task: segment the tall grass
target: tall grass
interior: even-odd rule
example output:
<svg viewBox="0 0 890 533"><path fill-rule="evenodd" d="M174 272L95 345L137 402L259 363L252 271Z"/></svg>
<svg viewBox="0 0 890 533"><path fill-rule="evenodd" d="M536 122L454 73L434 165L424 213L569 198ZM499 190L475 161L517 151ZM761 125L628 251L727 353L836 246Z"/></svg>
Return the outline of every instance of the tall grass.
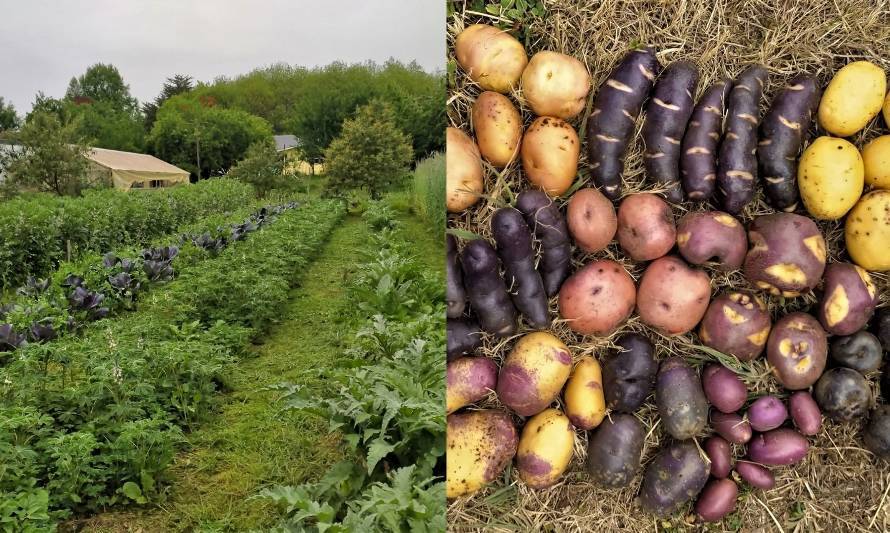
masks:
<svg viewBox="0 0 890 533"><path fill-rule="evenodd" d="M416 212L422 218L434 226L435 230L444 233L446 221L445 197L446 164L445 155L439 152L423 160L417 165L413 175L413 201Z"/></svg>

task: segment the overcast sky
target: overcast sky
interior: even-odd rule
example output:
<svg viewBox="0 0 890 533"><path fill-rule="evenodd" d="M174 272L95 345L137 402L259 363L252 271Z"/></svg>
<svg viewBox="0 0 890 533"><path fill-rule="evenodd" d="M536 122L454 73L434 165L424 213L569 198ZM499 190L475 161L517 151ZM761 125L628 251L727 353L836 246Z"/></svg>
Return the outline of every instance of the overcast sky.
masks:
<svg viewBox="0 0 890 533"><path fill-rule="evenodd" d="M444 69L445 54L445 4L440 0L145 0L139 1L99 0L55 1L37 0L0 0L0 96L13 103L21 116L30 109L37 91L61 98L71 77L82 74L89 65L99 62L115 64L140 102L155 98L165 78L181 72L201 81L210 81L220 75L232 76L277 62L306 66L324 65L334 61L359 62L367 60L382 62L391 57L407 62L414 60L428 70Z"/></svg>

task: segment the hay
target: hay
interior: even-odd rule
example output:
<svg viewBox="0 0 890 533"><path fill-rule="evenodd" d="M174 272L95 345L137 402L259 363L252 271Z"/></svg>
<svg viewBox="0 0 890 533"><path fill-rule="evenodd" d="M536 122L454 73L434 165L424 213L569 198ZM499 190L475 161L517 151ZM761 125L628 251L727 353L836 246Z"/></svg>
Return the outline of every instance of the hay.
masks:
<svg viewBox="0 0 890 533"><path fill-rule="evenodd" d="M852 60L869 59L890 73L890 2L857 0L772 1L761 0L731 1L680 0L673 2L608 0L600 2L547 2L547 17L525 21L529 55L546 48L570 54L585 62L597 88L632 42L656 45L661 64L682 58L695 60L701 68L699 91L721 76L735 77L750 61L768 65L771 75L762 107L791 76L802 71L818 75L823 87L838 68ZM777 487L766 493L741 484L737 511L709 530L858 531L890 531L890 469L862 448L857 436L862 423L845 424L827 423L801 465L776 469ZM448 513L451 531L679 531L695 529L687 512L668 520L657 520L638 509L634 500L642 476L622 491L604 491L590 484L585 473L586 436L578 432L574 464L558 485L543 491L528 490L508 468L502 480L474 496L450 502ZM490 238L489 219L496 209L510 202L526 187L518 161L501 171L486 167L486 198L475 208L449 219L449 225ZM656 341L658 358L680 353L697 365L720 356L698 345L694 333L670 339L657 335L633 318L619 331L643 330ZM448 111L449 124L470 131L469 109L479 90L458 68L449 92ZM763 360L742 364L728 360L722 359L740 373L753 394L782 393ZM579 337L557 320L552 330L580 356L589 353L601 358L614 338ZM629 150L624 177L626 194L654 188L644 181L639 130ZM666 438L650 402L637 414L648 430L644 453L645 464ZM575 254L575 267L605 256L620 261L638 279L643 267L626 259L615 244L594 255ZM845 260L842 223L819 223L826 236L831 260ZM478 13L465 13L461 2L448 22L448 42L469 23L494 21ZM773 318L792 310L805 310L817 300L814 294L791 300L768 298ZM725 288L747 286L740 272L725 274L710 269L715 294ZM483 353L500 361L516 337L495 343L487 339ZM878 118L853 140L857 146L888 130ZM773 212L759 194L741 217L746 224L756 214ZM890 277L876 273L883 306L890 305ZM533 118L518 92L512 95L528 124ZM582 152L580 179L587 180L586 157ZM693 206L689 204L674 208L677 217ZM481 406L499 406L493 394ZM583 138L584 119L574 121ZM555 299L550 309L556 315Z"/></svg>

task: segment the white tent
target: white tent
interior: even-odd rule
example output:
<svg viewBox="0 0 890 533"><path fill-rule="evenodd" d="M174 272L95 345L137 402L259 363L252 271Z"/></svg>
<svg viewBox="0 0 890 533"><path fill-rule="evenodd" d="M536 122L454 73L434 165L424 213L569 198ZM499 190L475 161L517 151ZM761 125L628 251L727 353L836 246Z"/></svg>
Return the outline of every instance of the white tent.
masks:
<svg viewBox="0 0 890 533"><path fill-rule="evenodd" d="M189 172L175 166L150 155L127 152L98 148L91 148L85 156L91 161L91 180L108 181L116 188L124 191L132 189L145 189L172 186L178 184L189 184Z"/></svg>

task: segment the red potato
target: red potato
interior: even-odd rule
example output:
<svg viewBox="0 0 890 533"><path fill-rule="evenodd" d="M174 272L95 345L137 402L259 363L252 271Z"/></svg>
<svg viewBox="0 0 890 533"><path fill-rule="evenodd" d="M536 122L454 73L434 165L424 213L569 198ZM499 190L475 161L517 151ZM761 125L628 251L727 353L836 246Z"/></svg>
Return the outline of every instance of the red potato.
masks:
<svg viewBox="0 0 890 533"><path fill-rule="evenodd" d="M630 316L636 302L636 289L632 278L621 265L611 260L604 259L591 262L566 280L559 291L559 307L561 316L567 320L570 328L575 332L586 335L609 335Z"/></svg>
<svg viewBox="0 0 890 533"><path fill-rule="evenodd" d="M465 406L476 402L484 398L496 388L498 368L494 360L484 357L462 357L447 363L446 411L448 415Z"/></svg>
<svg viewBox="0 0 890 533"><path fill-rule="evenodd" d="M619 243L632 259L639 261L649 261L663 256L670 251L677 239L677 233L673 215L670 206L658 196L650 193L638 193L626 197L620 205L617 216L618 229L617 236Z"/></svg>
<svg viewBox="0 0 890 533"><path fill-rule="evenodd" d="M740 461L736 463L735 469L742 479L754 487L766 490L772 489L775 485L775 478L770 470L756 463L745 461Z"/></svg>
<svg viewBox="0 0 890 533"><path fill-rule="evenodd" d="M823 236L813 220L804 216L788 213L776 213L757 217L750 225L748 236L750 247L744 263L744 275L752 285L776 295L791 297L798 296L816 287L821 279L826 265L826 244Z"/></svg>
<svg viewBox="0 0 890 533"><path fill-rule="evenodd" d="M711 302L701 322L698 333L702 343L723 353L734 356L741 361L749 361L758 357L765 347L771 327L771 320L766 305L758 296L744 292L733 291L721 294Z"/></svg>
<svg viewBox="0 0 890 533"><path fill-rule="evenodd" d="M732 451L729 442L719 436L712 436L705 441L702 447L710 461L710 476L720 479L728 477L732 469Z"/></svg>
<svg viewBox="0 0 890 533"><path fill-rule="evenodd" d="M780 428L756 435L747 445L749 458L753 461L770 466L785 466L794 464L800 461L805 457L809 447L808 440L795 430L784 428Z"/></svg>
<svg viewBox="0 0 890 533"><path fill-rule="evenodd" d="M710 296L710 279L704 271L692 268L676 256L665 256L654 261L647 267L641 279L637 296L637 310L642 321L668 335L677 335L685 333L693 329L703 317L707 309Z"/></svg>
<svg viewBox="0 0 890 533"><path fill-rule="evenodd" d="M730 479L714 479L709 481L700 494L694 508L697 516L702 522L719 522L724 517L735 510L738 493L738 489L735 483Z"/></svg>
<svg viewBox="0 0 890 533"><path fill-rule="evenodd" d="M743 263L747 250L747 238L745 230L741 223L729 214L717 211L689 212L680 219L677 229L677 245L682 256L691 264L698 265L713 263L719 270L730 271L740 268Z"/></svg>
<svg viewBox="0 0 890 533"><path fill-rule="evenodd" d="M798 391L791 395L788 401L788 405L791 417L795 425L800 433L807 436L817 435L821 428L822 420L821 412L818 405L809 392L805 391Z"/></svg>
<svg viewBox="0 0 890 533"><path fill-rule="evenodd" d="M824 277L824 294L819 304L818 319L827 332L837 335L850 335L865 327L874 312L878 300L876 287L869 273L860 267L849 263L832 263L826 267Z"/></svg>
<svg viewBox="0 0 890 533"><path fill-rule="evenodd" d="M747 388L735 372L719 364L708 364L702 372L702 383L705 394L710 404L723 413L734 413L742 407L747 399Z"/></svg>
<svg viewBox="0 0 890 533"><path fill-rule="evenodd" d="M750 424L740 415L733 413L728 414L717 411L713 411L711 415L711 424L719 435L728 441L735 444L743 444L749 441L752 436L752 430Z"/></svg>
<svg viewBox="0 0 890 533"><path fill-rule="evenodd" d="M788 416L788 412L783 402L776 397L771 395L767 395L759 398L750 405L745 415L749 421L751 426L755 431L762 432L777 428L782 425Z"/></svg>
<svg viewBox="0 0 890 533"><path fill-rule="evenodd" d="M617 229L617 217L613 204L598 190L594 188L583 188L574 193L568 203L567 212L567 221L570 232L577 246L587 253L597 252L605 248L615 236Z"/></svg>
<svg viewBox="0 0 890 533"><path fill-rule="evenodd" d="M770 334L767 344L767 358L779 382L786 388L792 390L806 389L818 380L825 368L827 360L827 337L816 319L805 313L795 312L787 315L777 321Z"/></svg>

